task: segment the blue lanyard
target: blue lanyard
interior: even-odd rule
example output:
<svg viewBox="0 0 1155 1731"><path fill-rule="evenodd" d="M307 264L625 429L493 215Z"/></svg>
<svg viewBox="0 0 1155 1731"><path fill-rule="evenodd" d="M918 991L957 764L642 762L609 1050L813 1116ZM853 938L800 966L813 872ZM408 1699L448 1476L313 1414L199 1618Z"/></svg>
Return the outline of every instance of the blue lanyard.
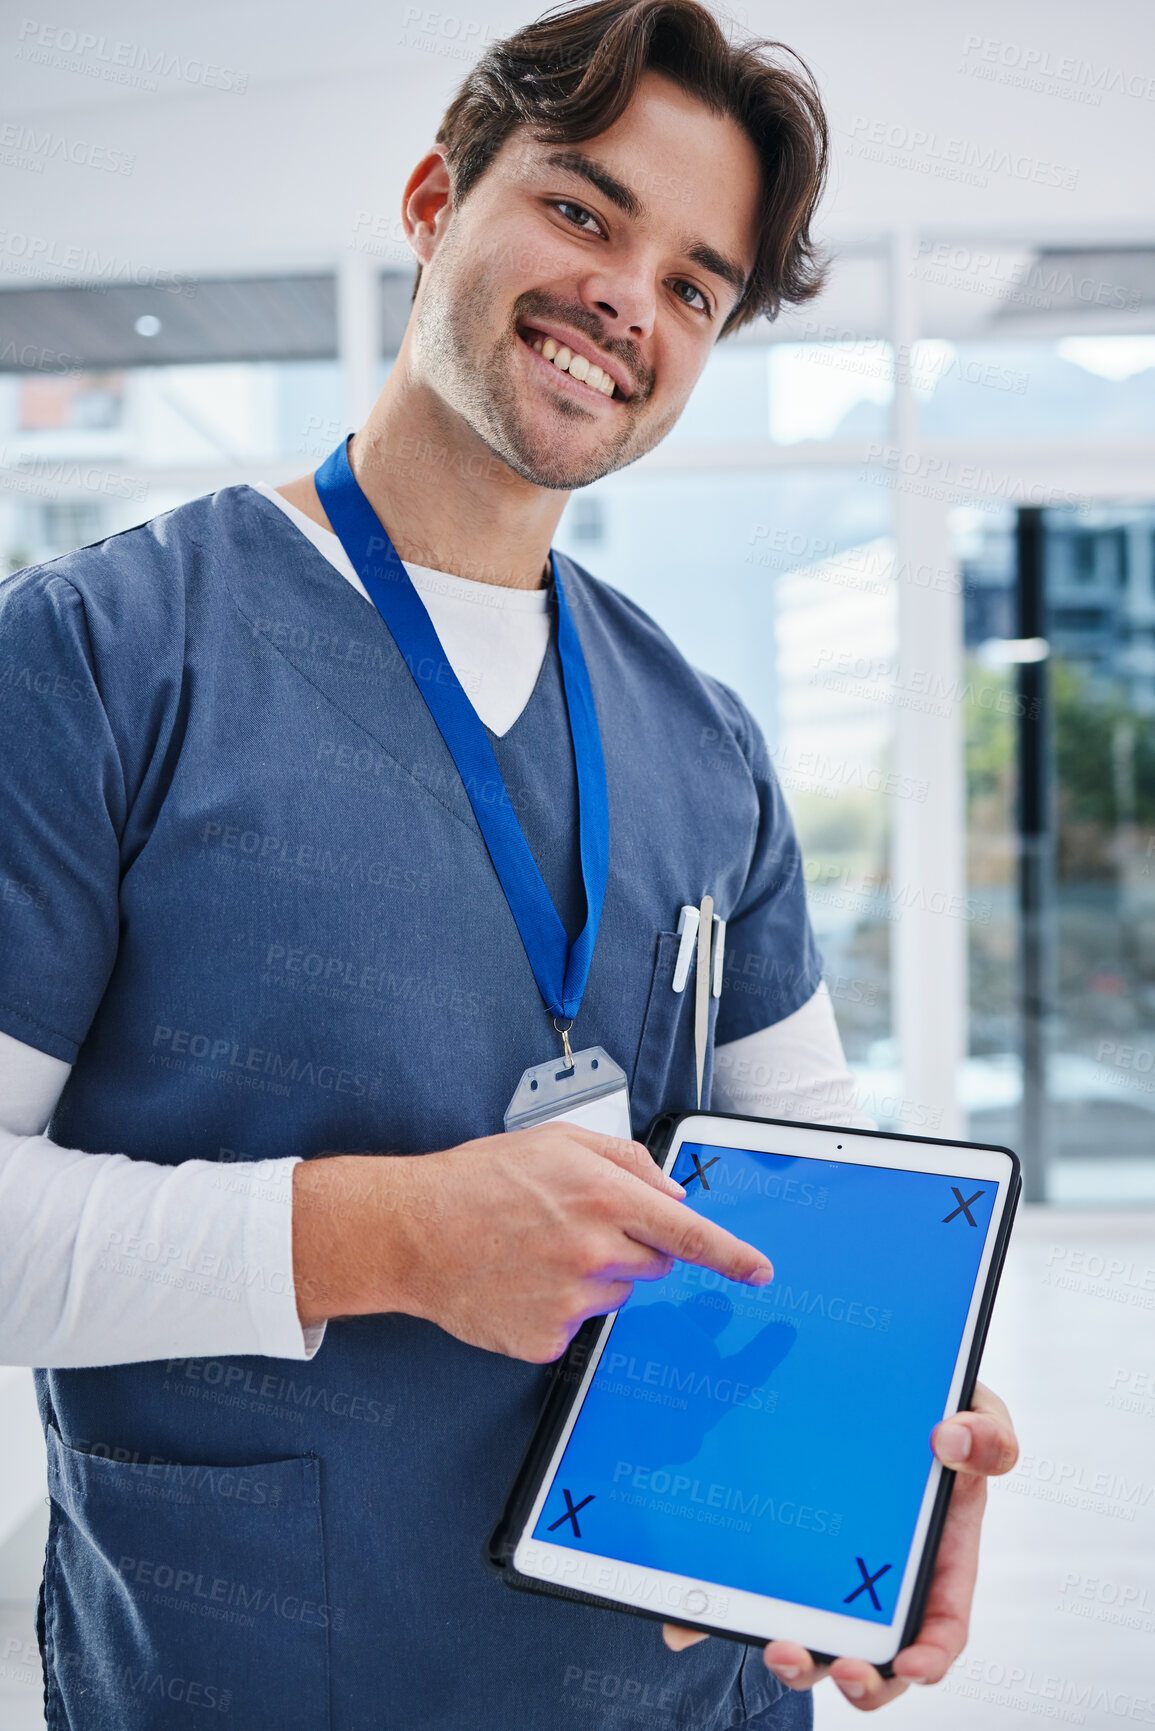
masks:
<svg viewBox="0 0 1155 1731"><path fill-rule="evenodd" d="M572 947L514 812L484 726L448 662L427 611L383 527L352 473L344 439L314 474L315 486L328 519L407 663L458 770L542 996L555 1019L570 1023L577 1014L591 963L608 878L608 795L600 734L586 664L555 560L551 557L558 616L558 646L577 775L580 859L587 906L586 922ZM478 795L487 781L502 788L500 802L483 802Z"/></svg>

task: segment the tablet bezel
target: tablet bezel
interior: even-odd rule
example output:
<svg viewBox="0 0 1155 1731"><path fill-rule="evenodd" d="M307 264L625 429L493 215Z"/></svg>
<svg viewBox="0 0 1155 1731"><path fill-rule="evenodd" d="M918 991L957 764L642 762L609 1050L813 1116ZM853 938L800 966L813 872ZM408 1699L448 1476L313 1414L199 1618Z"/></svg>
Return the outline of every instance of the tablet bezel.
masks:
<svg viewBox="0 0 1155 1731"><path fill-rule="evenodd" d="M937 1543L953 1476L935 1460L929 1473L892 1619L882 1624L816 1608L531 1538L616 1319L616 1312L600 1319L562 1423L551 1440L532 1496L504 1552L520 1585L581 1598L757 1644L772 1639L790 1639L822 1655L847 1654L886 1666L916 1630L929 1577L928 1547ZM684 1142L976 1179L998 1185L942 1418L958 1410L971 1396L1019 1183L1018 1160L1010 1150L985 1145L710 1112L686 1112L663 1124L669 1139L660 1157L663 1171L670 1171Z"/></svg>

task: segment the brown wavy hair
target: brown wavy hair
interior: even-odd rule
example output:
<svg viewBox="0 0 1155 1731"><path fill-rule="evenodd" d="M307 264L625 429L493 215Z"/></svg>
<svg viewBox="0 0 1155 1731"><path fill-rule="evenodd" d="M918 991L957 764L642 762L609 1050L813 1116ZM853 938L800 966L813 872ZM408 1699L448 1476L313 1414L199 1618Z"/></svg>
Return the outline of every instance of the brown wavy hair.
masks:
<svg viewBox="0 0 1155 1731"><path fill-rule="evenodd" d="M783 44L757 39L732 44L713 14L697 0L594 0L593 4L554 7L534 23L490 46L467 76L443 117L435 139L445 150L455 206L467 197L512 132L524 126L543 142L578 144L607 131L627 108L645 71L661 72L714 113L730 115L750 137L762 165L761 223L756 262L744 292L722 327L723 336L762 314L774 319L783 304L810 300L822 288L827 262L810 237L810 226L827 177L828 125L814 79L805 63Z"/></svg>

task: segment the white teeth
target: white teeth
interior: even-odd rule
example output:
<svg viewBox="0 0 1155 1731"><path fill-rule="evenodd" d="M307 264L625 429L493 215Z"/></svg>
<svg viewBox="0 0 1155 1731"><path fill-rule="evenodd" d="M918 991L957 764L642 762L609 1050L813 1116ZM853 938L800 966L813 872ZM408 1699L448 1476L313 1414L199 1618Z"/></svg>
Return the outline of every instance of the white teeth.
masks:
<svg viewBox="0 0 1155 1731"><path fill-rule="evenodd" d="M575 354L564 344L560 346L550 336L543 339L539 337L531 344L535 351L562 371L568 371L571 376L586 383L608 397L613 397L615 389L614 380L598 366L579 354Z"/></svg>

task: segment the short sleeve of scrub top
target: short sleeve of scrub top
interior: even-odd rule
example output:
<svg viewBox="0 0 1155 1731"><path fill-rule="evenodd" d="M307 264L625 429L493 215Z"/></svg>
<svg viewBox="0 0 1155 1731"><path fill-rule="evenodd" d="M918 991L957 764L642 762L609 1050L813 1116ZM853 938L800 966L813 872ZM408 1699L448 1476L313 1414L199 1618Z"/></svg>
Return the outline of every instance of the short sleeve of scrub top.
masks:
<svg viewBox="0 0 1155 1731"><path fill-rule="evenodd" d="M125 772L105 703L104 680L97 668L89 620L77 589L46 566L0 582L0 760L3 764L3 792L0 798L0 1027L11 1036L72 1064L99 1004L115 962L118 942L118 895L128 791Z"/></svg>
<svg viewBox="0 0 1155 1731"><path fill-rule="evenodd" d="M761 730L748 708L731 688L710 677L708 683L731 710L735 744L753 780L759 804L759 823L754 854L741 897L726 927L723 980L715 1033L716 1045L723 1045L778 1023L808 1003L822 980L822 962L807 911L802 857L796 833ZM730 743L722 738L717 748L724 751Z"/></svg>

